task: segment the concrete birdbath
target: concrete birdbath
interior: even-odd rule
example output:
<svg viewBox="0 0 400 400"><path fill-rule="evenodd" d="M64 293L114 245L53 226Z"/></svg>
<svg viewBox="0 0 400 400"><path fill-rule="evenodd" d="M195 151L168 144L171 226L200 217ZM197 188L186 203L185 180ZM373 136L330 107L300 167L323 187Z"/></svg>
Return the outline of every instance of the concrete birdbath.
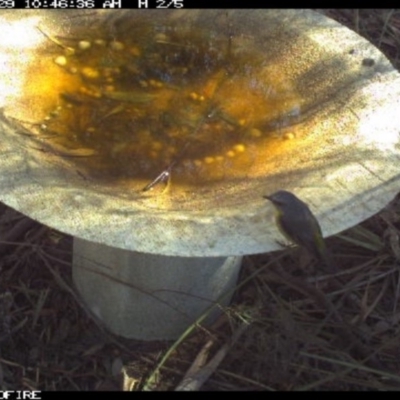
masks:
<svg viewBox="0 0 400 400"><path fill-rule="evenodd" d="M341 25L310 10L136 10L105 12L15 11L0 14L0 138L0 200L32 218L74 237L73 280L90 310L114 332L127 337L148 340L175 338L210 306L228 303L229 295L219 302L220 296L234 288L242 255L272 251L279 248L272 206L266 206L261 196L282 189L293 191L314 209L325 235L331 235L359 223L385 206L399 190L399 142L400 76L383 55L368 42Z"/></svg>

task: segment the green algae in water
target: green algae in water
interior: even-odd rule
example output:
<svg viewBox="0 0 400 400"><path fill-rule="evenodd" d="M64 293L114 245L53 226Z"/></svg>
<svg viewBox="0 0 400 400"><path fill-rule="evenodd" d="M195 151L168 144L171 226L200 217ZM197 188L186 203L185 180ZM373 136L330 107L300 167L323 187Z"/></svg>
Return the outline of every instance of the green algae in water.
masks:
<svg viewBox="0 0 400 400"><path fill-rule="evenodd" d="M59 96L59 104L41 123L42 130L54 133L52 144L68 149L93 149L95 156L81 158L75 161L87 176L101 181L136 180L151 182L167 169L173 177L173 184L202 185L233 177L246 177L246 171L253 163L260 162L259 151L267 139L279 136L280 129L293 123L299 115L301 101L285 77L257 50L238 45L227 36L219 36L202 30L165 26L161 31L153 26L137 24L134 34L115 31L111 37L97 30L88 37L87 33L74 33L74 39L66 39L65 50L52 58L52 62L72 77L72 81Z"/></svg>

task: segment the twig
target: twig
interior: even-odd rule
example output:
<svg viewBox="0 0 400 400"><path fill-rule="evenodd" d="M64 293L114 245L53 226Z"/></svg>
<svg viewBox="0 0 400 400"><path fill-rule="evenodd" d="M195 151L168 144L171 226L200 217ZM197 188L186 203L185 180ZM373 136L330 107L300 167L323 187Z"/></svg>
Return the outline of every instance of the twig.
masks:
<svg viewBox="0 0 400 400"><path fill-rule="evenodd" d="M13 228L6 233L8 234L3 235L1 239L0 246L0 256L4 254L8 247L4 242L18 242L28 230L35 226L36 222L28 218L24 217L19 222L15 224Z"/></svg>
<svg viewBox="0 0 400 400"><path fill-rule="evenodd" d="M371 351L365 346L364 346L353 332L351 326L345 321L340 313L330 300L318 289L308 284L303 279L296 278L285 272L282 268L278 268L281 279L286 283L298 290L311 296L315 300L317 304L323 304L329 313L328 316L333 316L337 322L341 325L338 329L338 333L343 339L349 349L353 348L353 349L358 356L363 359L363 362L369 362L371 366L378 369L382 368L379 361Z"/></svg>
<svg viewBox="0 0 400 400"><path fill-rule="evenodd" d="M215 371L235 343L249 326L247 323L243 323L236 331L229 342L224 344L207 364L205 364L208 352L209 352L213 342L212 340L208 341L203 347L184 377L175 390L178 391L192 391L199 390L200 388Z"/></svg>

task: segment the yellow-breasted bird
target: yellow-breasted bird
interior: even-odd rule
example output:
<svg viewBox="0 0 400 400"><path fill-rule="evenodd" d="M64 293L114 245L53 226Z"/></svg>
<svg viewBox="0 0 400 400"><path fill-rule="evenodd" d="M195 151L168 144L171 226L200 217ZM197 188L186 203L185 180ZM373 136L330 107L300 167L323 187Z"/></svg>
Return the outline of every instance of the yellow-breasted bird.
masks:
<svg viewBox="0 0 400 400"><path fill-rule="evenodd" d="M319 260L323 262L329 269L334 270L331 259L325 244L320 226L317 219L313 214L306 203L301 200L292 193L284 190L280 190L272 194L263 197L271 201L276 210L276 222L278 227L284 236L290 241L305 248Z"/></svg>

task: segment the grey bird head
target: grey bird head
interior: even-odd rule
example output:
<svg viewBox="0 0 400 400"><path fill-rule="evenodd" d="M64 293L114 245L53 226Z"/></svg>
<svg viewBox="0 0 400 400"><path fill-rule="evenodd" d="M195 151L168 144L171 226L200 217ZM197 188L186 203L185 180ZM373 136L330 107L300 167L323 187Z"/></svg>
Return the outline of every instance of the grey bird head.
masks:
<svg viewBox="0 0 400 400"><path fill-rule="evenodd" d="M298 202L299 200L296 196L289 192L284 190L280 190L270 195L266 195L262 197L269 200L273 203L277 205L293 204L294 203Z"/></svg>

